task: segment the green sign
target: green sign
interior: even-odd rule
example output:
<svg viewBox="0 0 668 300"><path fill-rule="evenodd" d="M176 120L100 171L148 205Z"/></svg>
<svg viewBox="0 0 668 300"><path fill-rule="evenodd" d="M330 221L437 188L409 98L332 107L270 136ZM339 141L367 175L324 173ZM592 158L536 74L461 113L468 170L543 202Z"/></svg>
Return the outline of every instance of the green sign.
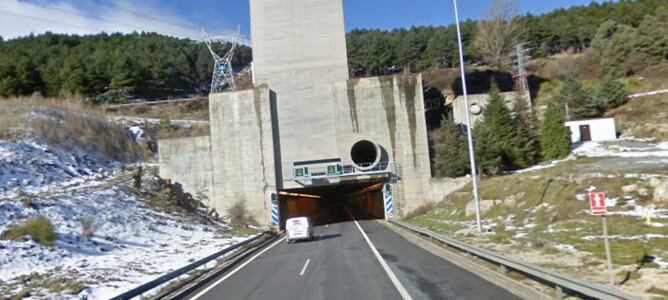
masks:
<svg viewBox="0 0 668 300"><path fill-rule="evenodd" d="M273 193L272 192L271 198L271 202L273 205L277 205L278 203L278 198L277 194Z"/></svg>
<svg viewBox="0 0 668 300"><path fill-rule="evenodd" d="M333 166L327 166L327 171L328 175L333 175L337 173L336 166L332 165Z"/></svg>
<svg viewBox="0 0 668 300"><path fill-rule="evenodd" d="M303 177L304 175L304 169L302 168L297 168L299 169L295 169L295 176L298 177Z"/></svg>

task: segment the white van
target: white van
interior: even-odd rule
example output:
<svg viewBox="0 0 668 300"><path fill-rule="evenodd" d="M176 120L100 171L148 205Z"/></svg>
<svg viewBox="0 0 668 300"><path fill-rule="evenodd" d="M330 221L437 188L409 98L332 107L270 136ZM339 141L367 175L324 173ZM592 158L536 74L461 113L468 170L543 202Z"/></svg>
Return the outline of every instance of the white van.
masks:
<svg viewBox="0 0 668 300"><path fill-rule="evenodd" d="M295 218L291 218L286 221L287 242L290 243L294 241L301 240L313 240L313 226L310 218L306 217L297 217Z"/></svg>

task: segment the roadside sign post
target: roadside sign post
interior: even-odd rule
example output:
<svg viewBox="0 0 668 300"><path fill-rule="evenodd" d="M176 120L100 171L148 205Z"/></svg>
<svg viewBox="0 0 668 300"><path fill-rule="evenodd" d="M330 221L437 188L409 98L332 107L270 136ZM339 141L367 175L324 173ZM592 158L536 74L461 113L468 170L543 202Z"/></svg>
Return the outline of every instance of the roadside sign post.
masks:
<svg viewBox="0 0 668 300"><path fill-rule="evenodd" d="M610 285L614 285L614 275L612 269L612 265L611 252L608 237L607 222L606 220L607 210L605 194L603 193L590 193L589 195L592 215L600 215L601 217L603 229L604 241L605 248L607 261L607 265L609 277L609 281Z"/></svg>
<svg viewBox="0 0 668 300"><path fill-rule="evenodd" d="M612 266L611 252L608 238L607 225L606 216L604 215L603 214L601 218L602 220L604 236L604 241L607 260L607 264L609 276L609 279L610 285L614 285L614 279L613 275Z"/></svg>

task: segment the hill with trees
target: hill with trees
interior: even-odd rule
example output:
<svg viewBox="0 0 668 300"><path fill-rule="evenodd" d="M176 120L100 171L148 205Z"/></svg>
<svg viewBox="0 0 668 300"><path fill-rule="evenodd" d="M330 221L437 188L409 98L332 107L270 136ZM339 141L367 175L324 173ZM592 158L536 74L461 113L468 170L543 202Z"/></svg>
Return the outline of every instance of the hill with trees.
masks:
<svg viewBox="0 0 668 300"><path fill-rule="evenodd" d="M111 34L102 34L82 36L47 33L39 36L33 36L0 42L0 96L8 96L27 95L38 92L45 96L54 97L63 93L82 96L96 103L107 103L124 102L134 98L155 99L205 93L210 82L213 60L205 45L192 40L172 38L153 33ZM242 45L237 51L233 63L236 68L246 66L251 60L251 48ZM224 52L230 45L218 45L220 51Z"/></svg>
<svg viewBox="0 0 668 300"><path fill-rule="evenodd" d="M28 95L37 92L47 96L56 96L63 93L78 94L97 103L124 102L130 99L153 99L206 93L210 80L212 60L204 45L191 40L172 38L153 33L109 34L78 36L47 33L42 35L9 40L0 39L0 96ZM512 0L496 1L482 21L466 20L462 24L466 60L473 65L489 65L501 70L508 67L508 53L515 42L524 41L532 48L534 57L542 57L568 50L582 52L590 48L600 58L599 62L607 68L616 68L620 74L636 71L643 66L668 58L668 28L668 0L644 0L596 3L561 9L541 15L517 15ZM386 75L402 72L415 72L436 68L454 67L459 65L455 25L437 27L425 26L406 29L384 30L356 29L347 34L350 73L354 77ZM238 50L234 63L237 70L251 61L251 48L243 46ZM219 45L221 52L228 45ZM489 34L501 31L505 34Z"/></svg>

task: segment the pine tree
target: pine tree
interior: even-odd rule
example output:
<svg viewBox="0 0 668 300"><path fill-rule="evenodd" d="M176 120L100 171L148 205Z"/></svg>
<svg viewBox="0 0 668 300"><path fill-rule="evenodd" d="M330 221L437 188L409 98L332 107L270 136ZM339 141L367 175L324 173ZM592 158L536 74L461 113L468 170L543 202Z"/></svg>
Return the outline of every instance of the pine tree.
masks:
<svg viewBox="0 0 668 300"><path fill-rule="evenodd" d="M442 67L452 65L455 59L454 54L456 51L456 44L455 46L456 37L451 33L455 32L449 28L437 30L429 40L426 47L424 55L424 59L420 61L418 67L424 68L433 67Z"/></svg>
<svg viewBox="0 0 668 300"><path fill-rule="evenodd" d="M641 51L639 46L641 42L637 29L627 25L618 25L616 30L610 39L602 54L600 63L605 73L611 73L617 76L626 76L639 70L647 64L647 56Z"/></svg>
<svg viewBox="0 0 668 300"><path fill-rule="evenodd" d="M402 67L405 73L408 73L415 69L415 65L419 59L421 54L424 50L425 46L422 42L415 30L408 30L399 41L396 51L397 62L402 65Z"/></svg>
<svg viewBox="0 0 668 300"><path fill-rule="evenodd" d="M544 161L548 161L565 157L570 153L571 149L570 133L565 125L565 121L563 105L558 101L553 100L548 105L541 127L541 157Z"/></svg>
<svg viewBox="0 0 668 300"><path fill-rule="evenodd" d="M517 167L524 168L533 165L539 160L540 152L540 147L537 130L537 122L534 114L530 107L528 102L524 94L517 92L514 99L512 112L515 124L516 133L519 140L518 144L519 152L517 157L514 157L514 163Z"/></svg>
<svg viewBox="0 0 668 300"><path fill-rule="evenodd" d="M576 118L595 117L602 115L603 109L600 104L591 97L589 92L585 90L580 81L576 76L572 75L565 79L560 90L559 91L555 100L563 105L568 105L570 117Z"/></svg>
<svg viewBox="0 0 668 300"><path fill-rule="evenodd" d="M469 169L468 150L465 138L461 133L460 129L454 122L452 116L448 117L444 117L441 121L441 127L433 132L431 136L434 147L435 156L434 159L434 164L437 176L442 177L456 177L466 175Z"/></svg>
<svg viewBox="0 0 668 300"><path fill-rule="evenodd" d="M599 83L596 89L594 96L595 100L602 105L603 109L607 110L615 108L620 106L626 103L628 99L628 94L623 84L622 84L611 75L606 75Z"/></svg>
<svg viewBox="0 0 668 300"><path fill-rule="evenodd" d="M497 86L493 85L489 95L489 100L483 113L483 120L475 126L476 152L481 169L486 173L494 175L503 170L514 167L514 158L520 156L519 151L519 141L511 114L502 97Z"/></svg>
<svg viewBox="0 0 668 300"><path fill-rule="evenodd" d="M645 53L650 63L659 63L663 59L668 59L668 11L663 8L657 11L656 16L650 15L646 15L645 17L638 27L638 40L639 44L637 46L641 51Z"/></svg>

